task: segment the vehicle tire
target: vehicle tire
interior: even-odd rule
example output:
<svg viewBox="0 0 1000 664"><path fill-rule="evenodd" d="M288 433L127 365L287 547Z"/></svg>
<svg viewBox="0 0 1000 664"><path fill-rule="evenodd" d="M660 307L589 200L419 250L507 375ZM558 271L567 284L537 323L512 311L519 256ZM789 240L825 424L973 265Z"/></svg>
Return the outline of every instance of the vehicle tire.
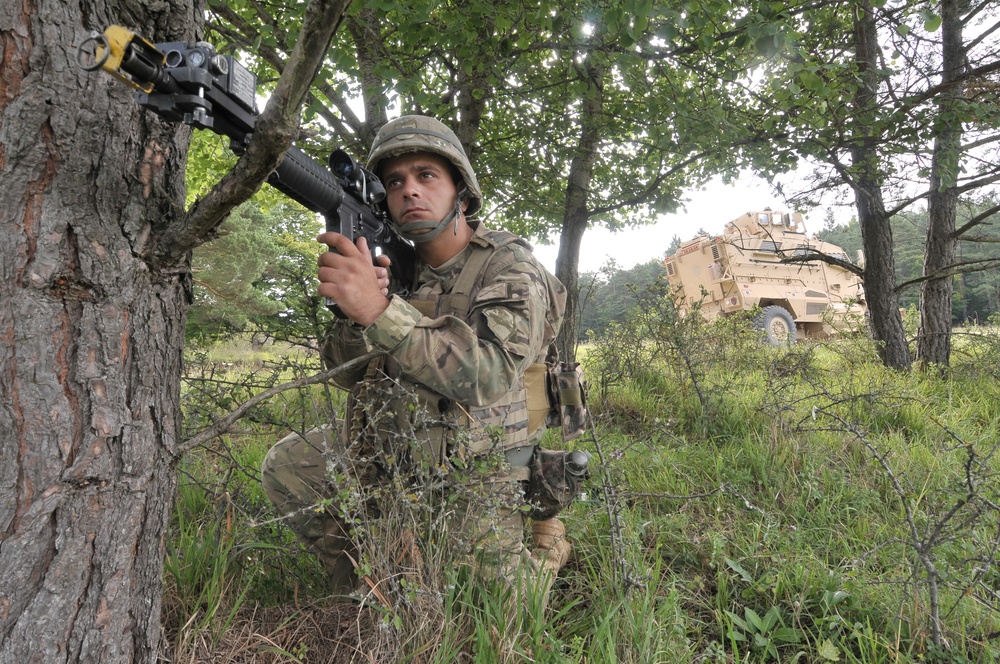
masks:
<svg viewBox="0 0 1000 664"><path fill-rule="evenodd" d="M763 308L756 322L758 329L762 330L766 339L772 346L793 345L796 340L796 328L794 320L790 313L783 307L776 305L772 305Z"/></svg>

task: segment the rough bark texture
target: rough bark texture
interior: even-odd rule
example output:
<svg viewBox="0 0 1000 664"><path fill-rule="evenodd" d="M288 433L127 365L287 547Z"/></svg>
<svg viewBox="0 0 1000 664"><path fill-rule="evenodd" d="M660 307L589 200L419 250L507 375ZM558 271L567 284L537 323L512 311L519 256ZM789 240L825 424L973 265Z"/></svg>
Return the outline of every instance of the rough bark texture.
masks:
<svg viewBox="0 0 1000 664"><path fill-rule="evenodd" d="M154 662L159 636L164 537L174 495L174 450L179 433L179 381L185 317L190 296L186 261L152 271L145 256L153 238L181 213L185 132L142 116L129 90L106 75L81 71L75 64L75 48L91 31L115 22L143 26L156 41L193 37L194 2L177 0L158 6L112 4L123 13L108 14L107 3L40 3L18 0L0 6L0 179L3 183L3 204L0 208L0 479L0 662Z"/></svg>
<svg viewBox="0 0 1000 664"><path fill-rule="evenodd" d="M585 97L581 109L581 132L576 153L571 163L567 187L566 202L556 264L556 275L567 288L567 301L564 321L556 342L562 361L574 361L579 332L579 257L583 236L588 226L590 185L601 136L603 105L603 67L587 63L585 70L590 94Z"/></svg>
<svg viewBox="0 0 1000 664"><path fill-rule="evenodd" d="M946 368L950 361L953 281L950 271L955 261L957 243L956 224L958 193L955 182L958 173L962 134L961 123L954 116L954 95L959 94L957 86L949 86L961 77L965 56L962 41L962 26L957 0L942 0L942 57L943 65L941 81L946 90L938 104L939 113L932 162L928 203L928 223L923 274L926 279L922 284L920 310L920 332L917 344L917 356L920 367L934 365Z"/></svg>
<svg viewBox="0 0 1000 664"><path fill-rule="evenodd" d="M877 93L879 85L877 31L871 4L864 1L857 7L854 33L855 55L861 81L854 102L858 133L851 151L853 184L866 262L864 274L864 285L873 335L878 347L879 357L886 367L901 370L909 370L911 362L895 291L895 273L891 224L885 209L881 187L882 174L878 165L878 136L869 130L876 125L877 107Z"/></svg>

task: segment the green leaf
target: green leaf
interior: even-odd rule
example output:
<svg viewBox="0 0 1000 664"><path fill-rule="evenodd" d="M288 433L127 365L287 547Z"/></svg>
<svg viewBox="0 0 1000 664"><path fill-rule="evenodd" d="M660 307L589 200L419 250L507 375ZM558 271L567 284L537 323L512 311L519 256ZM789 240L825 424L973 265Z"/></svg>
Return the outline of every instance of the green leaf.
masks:
<svg viewBox="0 0 1000 664"><path fill-rule="evenodd" d="M749 607L745 611L747 622L759 632L764 631L763 626L763 621L759 614Z"/></svg>
<svg viewBox="0 0 1000 664"><path fill-rule="evenodd" d="M849 598L850 594L841 590L836 591L824 591L823 595L820 601L820 605L825 613L831 613L834 607Z"/></svg>
<svg viewBox="0 0 1000 664"><path fill-rule="evenodd" d="M840 651L828 637L818 648L817 653L820 657L827 661L831 661L835 662L840 660Z"/></svg>
<svg viewBox="0 0 1000 664"><path fill-rule="evenodd" d="M730 611L726 610L725 612L732 622L743 630L745 631L749 631L749 627L747 623L741 617L734 613Z"/></svg>
<svg viewBox="0 0 1000 664"><path fill-rule="evenodd" d="M926 31L931 33L935 32L941 27L942 19L940 15L935 15L925 19L924 27Z"/></svg>
<svg viewBox="0 0 1000 664"><path fill-rule="evenodd" d="M813 71L804 70L800 73L799 78L806 89L814 91L820 90L824 84L822 77L821 77Z"/></svg>
<svg viewBox="0 0 1000 664"><path fill-rule="evenodd" d="M751 585L754 581L753 577L741 566L735 561L729 558L725 558L726 564L741 577L743 581Z"/></svg>
<svg viewBox="0 0 1000 664"><path fill-rule="evenodd" d="M765 615L762 622L761 631L767 633L769 633L780 621L780 615L777 607L772 607Z"/></svg>
<svg viewBox="0 0 1000 664"><path fill-rule="evenodd" d="M799 630L786 627L779 627L770 634L772 640L781 643L790 644L799 643L801 636Z"/></svg>

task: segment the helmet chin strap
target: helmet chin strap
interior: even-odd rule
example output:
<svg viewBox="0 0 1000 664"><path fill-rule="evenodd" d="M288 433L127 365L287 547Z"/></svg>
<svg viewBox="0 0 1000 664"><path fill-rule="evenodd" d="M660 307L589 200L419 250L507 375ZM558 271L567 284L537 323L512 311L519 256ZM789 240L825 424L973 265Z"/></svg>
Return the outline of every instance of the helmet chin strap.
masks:
<svg viewBox="0 0 1000 664"><path fill-rule="evenodd" d="M415 221L403 226L395 224L400 236L416 244L426 243L441 234L452 220L454 220L454 234L457 235L458 231L459 221L463 213L462 205L468 196L468 190L464 187L456 198L452 211L441 221ZM432 229L425 233L413 232L426 230Z"/></svg>

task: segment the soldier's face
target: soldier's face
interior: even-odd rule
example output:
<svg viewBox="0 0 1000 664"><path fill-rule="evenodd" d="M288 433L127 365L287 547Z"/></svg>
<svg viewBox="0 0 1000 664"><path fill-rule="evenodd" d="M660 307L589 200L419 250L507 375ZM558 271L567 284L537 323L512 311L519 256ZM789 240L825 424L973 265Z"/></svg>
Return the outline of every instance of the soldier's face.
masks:
<svg viewBox="0 0 1000 664"><path fill-rule="evenodd" d="M437 154L417 152L404 154L387 160L382 166L382 178L387 194L386 201L391 218L401 226L416 221L440 221L448 216L454 206L458 191L451 175L450 162ZM467 205L463 202L463 211Z"/></svg>

